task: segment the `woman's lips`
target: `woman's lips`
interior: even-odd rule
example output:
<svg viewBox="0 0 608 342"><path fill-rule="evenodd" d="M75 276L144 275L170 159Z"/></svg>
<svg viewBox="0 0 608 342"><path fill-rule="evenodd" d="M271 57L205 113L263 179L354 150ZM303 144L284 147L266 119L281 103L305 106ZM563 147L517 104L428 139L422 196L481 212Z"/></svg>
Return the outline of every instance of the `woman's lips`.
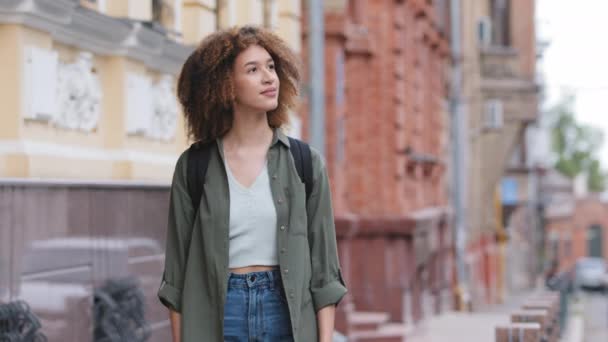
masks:
<svg viewBox="0 0 608 342"><path fill-rule="evenodd" d="M275 89L268 89L270 90L263 91L261 94L267 97L272 97L270 98L276 97L277 93L277 90Z"/></svg>

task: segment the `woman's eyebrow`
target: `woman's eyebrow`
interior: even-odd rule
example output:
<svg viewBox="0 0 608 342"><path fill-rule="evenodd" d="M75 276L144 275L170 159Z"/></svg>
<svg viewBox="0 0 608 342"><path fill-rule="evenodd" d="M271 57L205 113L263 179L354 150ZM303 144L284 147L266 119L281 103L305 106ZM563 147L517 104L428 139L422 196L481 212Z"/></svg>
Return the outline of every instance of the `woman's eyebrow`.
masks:
<svg viewBox="0 0 608 342"><path fill-rule="evenodd" d="M245 67L251 65L257 65L260 63L256 61L250 61L244 64ZM266 61L266 63L273 62L273 60L274 59L270 58Z"/></svg>

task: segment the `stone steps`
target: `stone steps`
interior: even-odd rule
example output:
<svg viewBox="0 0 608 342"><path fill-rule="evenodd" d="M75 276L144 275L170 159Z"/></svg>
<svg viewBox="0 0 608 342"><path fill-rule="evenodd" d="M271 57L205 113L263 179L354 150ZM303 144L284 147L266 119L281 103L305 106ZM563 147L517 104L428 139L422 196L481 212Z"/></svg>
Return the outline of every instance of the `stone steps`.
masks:
<svg viewBox="0 0 608 342"><path fill-rule="evenodd" d="M349 325L349 333L348 335L349 341L366 342L404 342L406 335L412 330L404 324L389 322L389 314L382 312L353 312L347 315L347 321Z"/></svg>

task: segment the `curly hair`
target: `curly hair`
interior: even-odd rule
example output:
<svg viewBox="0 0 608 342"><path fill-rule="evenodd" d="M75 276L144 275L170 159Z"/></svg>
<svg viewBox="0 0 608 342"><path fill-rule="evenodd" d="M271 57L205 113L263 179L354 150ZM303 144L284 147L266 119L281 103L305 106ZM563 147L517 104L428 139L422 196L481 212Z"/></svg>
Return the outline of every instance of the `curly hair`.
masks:
<svg viewBox="0 0 608 342"><path fill-rule="evenodd" d="M222 136L231 129L233 121L233 104L235 100L234 84L232 78L232 70L235 59L243 51L252 45L258 45L264 48L274 60L276 72L280 82L277 108L267 113L269 127L278 128L289 122L288 110L295 106L298 94L298 86L300 79L300 62L298 58L283 40L269 30L253 26L244 26L218 31L204 38L195 50L184 63L178 80L177 95L182 106L186 121L188 138L198 141L207 142Z"/></svg>

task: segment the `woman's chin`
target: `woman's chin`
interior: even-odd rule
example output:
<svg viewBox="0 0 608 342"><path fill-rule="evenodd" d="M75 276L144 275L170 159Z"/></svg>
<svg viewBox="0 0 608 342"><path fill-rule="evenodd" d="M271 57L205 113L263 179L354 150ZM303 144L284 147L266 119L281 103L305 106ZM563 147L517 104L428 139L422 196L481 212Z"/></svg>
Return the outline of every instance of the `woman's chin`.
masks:
<svg viewBox="0 0 608 342"><path fill-rule="evenodd" d="M275 110L278 106L278 101L274 101L274 102L262 104L259 107L261 111L267 112Z"/></svg>

